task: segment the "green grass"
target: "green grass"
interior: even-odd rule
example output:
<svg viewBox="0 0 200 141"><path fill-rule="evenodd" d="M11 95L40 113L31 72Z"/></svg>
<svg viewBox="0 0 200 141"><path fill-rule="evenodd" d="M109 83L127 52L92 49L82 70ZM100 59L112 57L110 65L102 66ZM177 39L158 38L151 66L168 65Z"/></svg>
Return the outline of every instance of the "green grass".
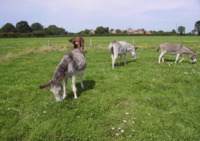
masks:
<svg viewBox="0 0 200 141"><path fill-rule="evenodd" d="M110 36L106 37L103 36L99 37L84 37L85 41L85 46L89 47L91 44L91 48L107 47L112 41L117 40L123 40L135 45L141 48L158 48L159 44L168 42L171 43L180 43L186 46L193 48L200 48L200 37L196 36L115 36ZM10 53L19 53L23 51L32 50L36 50L42 47L50 46L61 47L66 46L70 48L72 48L72 44L67 40L72 38L70 37L63 37L61 38L24 38L4 39L0 38L0 57L6 55Z"/></svg>
<svg viewBox="0 0 200 141"><path fill-rule="evenodd" d="M83 79L85 89L81 89L78 78L77 80L78 96L78 100L73 100L73 93L71 89L71 82L70 78L67 90L67 99L57 104L53 95L48 89L40 90L38 86L50 80L56 67L63 55L71 49L63 51L56 50L48 52L39 50L45 44L41 42L46 42L46 38L26 39L15 39L5 39L5 42L10 42L10 48L0 56L4 56L8 53L18 54L28 49L38 50L32 53L25 53L5 59L0 61L0 140L26 140L30 141L41 140L119 140L153 141L157 140L170 141L175 140L196 141L200 141L200 117L200 69L199 56L196 64L190 64L187 56L182 63L174 64L175 56L170 55L166 55L167 62L158 65L158 58L159 54L155 49L157 45L165 40L174 41L179 37L135 37L135 43L147 44L147 48L139 48L137 54L137 61L132 61L129 54L126 66L116 64L116 69L111 69L111 60L109 51L104 49L98 49L99 44L102 40L101 48L106 48L111 40L127 40L131 42L131 37L92 37L94 42L98 40L92 49L86 50L87 67ZM185 42L196 51L200 51L199 46L194 44L199 37L183 37ZM65 38L52 38L52 44L57 47L61 46L65 46ZM5 51L5 46L2 45L3 38L1 40L0 49ZM26 46L28 42L33 42L32 46ZM90 40L88 36L86 43ZM19 45L21 47L18 51Z"/></svg>

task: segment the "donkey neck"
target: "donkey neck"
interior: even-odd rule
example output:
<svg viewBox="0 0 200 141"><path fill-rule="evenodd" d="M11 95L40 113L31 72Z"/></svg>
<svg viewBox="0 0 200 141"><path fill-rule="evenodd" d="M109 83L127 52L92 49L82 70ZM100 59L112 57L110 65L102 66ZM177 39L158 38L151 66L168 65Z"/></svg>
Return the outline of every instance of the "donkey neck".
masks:
<svg viewBox="0 0 200 141"><path fill-rule="evenodd" d="M68 60L62 59L58 66L57 67L52 78L52 82L53 81L57 83L59 83L66 77L68 68Z"/></svg>
<svg viewBox="0 0 200 141"><path fill-rule="evenodd" d="M183 51L182 49L183 54L188 54L189 55L195 53L193 51L188 48L183 46Z"/></svg>

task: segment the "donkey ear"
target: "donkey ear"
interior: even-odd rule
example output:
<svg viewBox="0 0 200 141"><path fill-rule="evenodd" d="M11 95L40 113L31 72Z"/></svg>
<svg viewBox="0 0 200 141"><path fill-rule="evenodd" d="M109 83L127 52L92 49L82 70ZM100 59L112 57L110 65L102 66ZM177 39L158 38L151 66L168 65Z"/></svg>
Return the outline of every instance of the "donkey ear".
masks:
<svg viewBox="0 0 200 141"><path fill-rule="evenodd" d="M48 82L44 84L39 86L40 89L43 89L50 86L51 82L52 81Z"/></svg>

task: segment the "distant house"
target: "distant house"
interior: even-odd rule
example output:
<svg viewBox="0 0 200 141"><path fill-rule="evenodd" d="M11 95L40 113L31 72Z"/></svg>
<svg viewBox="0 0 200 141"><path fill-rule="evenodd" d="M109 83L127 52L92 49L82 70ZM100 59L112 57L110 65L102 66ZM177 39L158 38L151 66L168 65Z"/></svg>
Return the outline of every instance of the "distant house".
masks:
<svg viewBox="0 0 200 141"><path fill-rule="evenodd" d="M152 34L152 32L150 31L145 31L145 34Z"/></svg>
<svg viewBox="0 0 200 141"><path fill-rule="evenodd" d="M109 32L109 33L114 34L116 34L116 30L115 29L111 29Z"/></svg>
<svg viewBox="0 0 200 141"><path fill-rule="evenodd" d="M135 30L134 33L135 34L145 34L145 31L142 29L137 29L139 30Z"/></svg>
<svg viewBox="0 0 200 141"><path fill-rule="evenodd" d="M127 34L134 34L134 30L131 28L130 27L127 31Z"/></svg>
<svg viewBox="0 0 200 141"><path fill-rule="evenodd" d="M127 34L146 34L143 32L145 31L141 29L135 30L134 30L131 28L130 27L127 31Z"/></svg>
<svg viewBox="0 0 200 141"><path fill-rule="evenodd" d="M95 34L95 32L92 28L89 33L90 34Z"/></svg>
<svg viewBox="0 0 200 141"><path fill-rule="evenodd" d="M134 30L131 28L130 27L127 31L127 34L152 34L152 32L150 31L145 31L144 29L140 29Z"/></svg>

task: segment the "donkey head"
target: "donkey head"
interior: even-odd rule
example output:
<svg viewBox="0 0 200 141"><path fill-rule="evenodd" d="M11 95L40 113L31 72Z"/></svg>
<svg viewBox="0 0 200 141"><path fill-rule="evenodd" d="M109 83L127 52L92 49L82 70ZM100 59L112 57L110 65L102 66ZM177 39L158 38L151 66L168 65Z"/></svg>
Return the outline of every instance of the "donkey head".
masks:
<svg viewBox="0 0 200 141"><path fill-rule="evenodd" d="M76 45L74 44L78 44L77 40L73 38L73 39L68 40L73 44Z"/></svg>
<svg viewBox="0 0 200 141"><path fill-rule="evenodd" d="M74 48L77 48L78 47L78 43L74 38L69 40L74 46Z"/></svg>
<svg viewBox="0 0 200 141"><path fill-rule="evenodd" d="M134 46L128 46L127 51L129 51L130 52L132 57L135 59L136 59L136 52L137 46L135 49Z"/></svg>
<svg viewBox="0 0 200 141"><path fill-rule="evenodd" d="M193 53L191 54L190 55L191 63L193 63L197 62L196 57L198 53Z"/></svg>
<svg viewBox="0 0 200 141"><path fill-rule="evenodd" d="M40 85L40 89L43 89L47 87L50 87L50 91L54 94L56 101L57 102L59 102L63 100L62 94L63 92L63 88L61 83L56 83L52 81L48 82L42 85Z"/></svg>
<svg viewBox="0 0 200 141"><path fill-rule="evenodd" d="M73 43L74 41L74 39L68 39L69 42Z"/></svg>

